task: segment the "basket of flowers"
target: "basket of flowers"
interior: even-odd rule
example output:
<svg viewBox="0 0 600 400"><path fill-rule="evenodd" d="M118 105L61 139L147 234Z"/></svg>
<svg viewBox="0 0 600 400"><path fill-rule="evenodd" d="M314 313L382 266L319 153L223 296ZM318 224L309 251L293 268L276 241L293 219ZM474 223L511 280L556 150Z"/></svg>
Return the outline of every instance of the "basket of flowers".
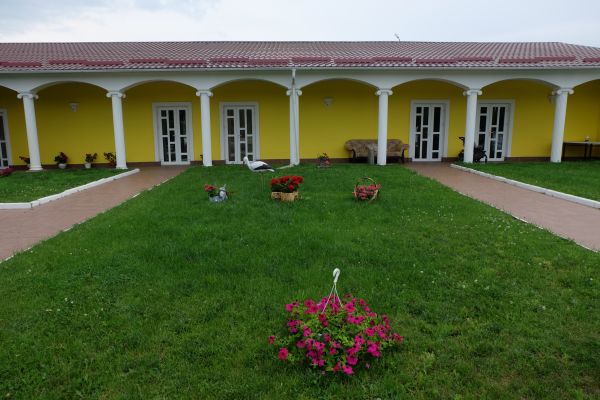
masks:
<svg viewBox="0 0 600 400"><path fill-rule="evenodd" d="M271 199L278 200L286 202L291 202L295 201L298 197L298 189L300 184L303 183L303 177L299 176L285 176L278 178L272 178L271 183Z"/></svg>
<svg viewBox="0 0 600 400"><path fill-rule="evenodd" d="M366 177L358 179L354 187L353 195L356 200L361 201L366 201L370 202L376 199L379 193L381 185L375 182L372 178Z"/></svg>
<svg viewBox="0 0 600 400"><path fill-rule="evenodd" d="M340 270L334 269L334 284L329 296L323 298L317 302L309 298L303 302L295 301L285 305L287 320L285 330L279 335L270 335L267 342L273 346L279 359L288 363L300 363L325 373L352 375L357 371L370 369L372 364L390 350L403 342L403 337L392 331L389 318L385 315L375 313L367 304L366 300L347 294L341 299L337 292L336 284Z"/></svg>

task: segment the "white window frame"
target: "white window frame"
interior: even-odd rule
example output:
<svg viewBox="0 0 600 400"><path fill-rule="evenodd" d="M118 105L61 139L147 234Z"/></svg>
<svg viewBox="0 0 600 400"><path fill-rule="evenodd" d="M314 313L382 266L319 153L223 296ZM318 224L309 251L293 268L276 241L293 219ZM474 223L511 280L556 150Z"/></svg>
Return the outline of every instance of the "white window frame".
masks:
<svg viewBox="0 0 600 400"><path fill-rule="evenodd" d="M155 153L155 160L163 164L163 161L161 157L161 146L159 113L159 109L165 107L173 107L186 109L186 128L188 132L188 162L176 163L169 163L164 165L188 165L195 160L194 149L194 137L192 117L192 102L161 102L159 103L152 103L153 115L153 121Z"/></svg>
<svg viewBox="0 0 600 400"><path fill-rule="evenodd" d="M12 156L12 152L10 140L10 136L8 128L9 124L8 123L8 113L6 109L0 109L0 113L3 117L3 121L5 136L7 154L8 166L13 165Z"/></svg>
<svg viewBox="0 0 600 400"><path fill-rule="evenodd" d="M444 120L442 125L444 130L444 136L441 141L442 147L442 153L440 159L440 163L443 159L448 157L448 141L449 131L450 109L450 100L446 99L411 99L410 105L409 132L409 158L414 161L415 138L414 125L416 121L416 105L419 104L433 105L440 104L444 106Z"/></svg>
<svg viewBox="0 0 600 400"><path fill-rule="evenodd" d="M219 102L219 109L220 141L221 155L221 159L226 162L227 156L226 152L227 150L227 134L225 112L226 107L254 107L255 111L254 119L255 117L254 148L254 156L256 161L260 159L260 132L259 102Z"/></svg>
<svg viewBox="0 0 600 400"><path fill-rule="evenodd" d="M506 159L511 157L512 147L513 126L514 122L515 106L515 99L489 99L479 100L478 98L477 106L477 110L476 115L479 115L479 105L496 104L507 104L510 106L510 110L507 122L507 127L506 148L504 156L502 161L505 161ZM476 124L476 128L477 132L474 134L477 134L479 127L479 119L477 119Z"/></svg>

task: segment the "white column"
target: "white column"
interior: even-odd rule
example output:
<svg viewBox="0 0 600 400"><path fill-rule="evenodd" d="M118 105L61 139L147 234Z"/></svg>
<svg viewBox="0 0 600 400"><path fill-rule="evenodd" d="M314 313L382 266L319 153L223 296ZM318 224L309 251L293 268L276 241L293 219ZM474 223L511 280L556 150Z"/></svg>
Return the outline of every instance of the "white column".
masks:
<svg viewBox="0 0 600 400"><path fill-rule="evenodd" d="M557 90L553 93L555 102L555 108L553 129L551 151L551 162L560 163L562 156L562 148L564 137L564 129L566 118L567 103L568 95L574 93L572 89L568 88L562 88Z"/></svg>
<svg viewBox="0 0 600 400"><path fill-rule="evenodd" d="M210 109L210 97L213 95L211 91L207 90L199 90L195 94L200 97L201 115L202 146L203 158L203 165L206 167L212 166L212 155L211 132Z"/></svg>
<svg viewBox="0 0 600 400"><path fill-rule="evenodd" d="M475 135L477 112L477 97L482 94L481 89L470 89L462 93L467 97L466 125L464 137L465 137L464 152L464 163L473 163L473 154L475 139Z"/></svg>
<svg viewBox="0 0 600 400"><path fill-rule="evenodd" d="M115 145L116 167L118 169L127 169L126 160L126 155L124 135L123 115L122 108L122 98L126 96L121 91L111 91L107 93L107 97L111 98L112 104L113 124Z"/></svg>
<svg viewBox="0 0 600 400"><path fill-rule="evenodd" d="M377 160L377 165L385 166L387 157L387 145L388 111L388 97L394 93L388 89L379 89L375 94L379 96L378 119L378 137Z"/></svg>
<svg viewBox="0 0 600 400"><path fill-rule="evenodd" d="M22 92L17 95L18 98L23 100L28 147L29 151L30 165L29 169L32 171L38 171L42 170L39 147L34 100L38 98L38 96L29 92Z"/></svg>
<svg viewBox="0 0 600 400"><path fill-rule="evenodd" d="M290 114L290 165L298 165L300 162L299 133L299 98L302 94L301 90L300 90L293 87L285 93L289 96Z"/></svg>

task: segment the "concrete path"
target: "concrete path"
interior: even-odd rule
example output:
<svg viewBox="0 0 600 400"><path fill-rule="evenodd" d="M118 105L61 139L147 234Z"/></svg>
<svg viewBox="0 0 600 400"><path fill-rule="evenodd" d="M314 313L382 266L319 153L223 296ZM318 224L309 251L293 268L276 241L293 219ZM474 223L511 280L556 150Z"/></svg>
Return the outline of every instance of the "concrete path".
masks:
<svg viewBox="0 0 600 400"><path fill-rule="evenodd" d="M449 187L463 194L491 205L528 222L548 230L562 237L571 239L583 246L600 252L600 210L559 199L480 176L453 168L447 163L419 163L413 162L406 165L421 175L432 178Z"/></svg>
<svg viewBox="0 0 600 400"><path fill-rule="evenodd" d="M147 167L142 169L139 173L70 195L64 198L29 209L19 210L0 210L0 262L18 252L26 249L65 230L121 203L135 195L149 188L175 176L184 171L187 167Z"/></svg>

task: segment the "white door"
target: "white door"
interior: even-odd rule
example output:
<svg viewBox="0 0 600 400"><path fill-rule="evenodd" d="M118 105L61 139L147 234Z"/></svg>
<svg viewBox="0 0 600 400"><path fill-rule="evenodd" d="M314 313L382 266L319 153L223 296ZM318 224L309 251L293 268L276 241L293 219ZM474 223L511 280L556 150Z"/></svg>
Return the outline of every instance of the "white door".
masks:
<svg viewBox="0 0 600 400"><path fill-rule="evenodd" d="M446 135L446 125L445 121L446 115L446 104L442 103L413 103L411 115L411 139L412 147L411 156L414 161L441 161L443 154L443 146Z"/></svg>
<svg viewBox="0 0 600 400"><path fill-rule="evenodd" d="M488 103L482 104L480 103L478 109L478 132L475 145L482 145L490 161L503 161L506 155L510 110L510 104L498 104Z"/></svg>
<svg viewBox="0 0 600 400"><path fill-rule="evenodd" d="M159 145L159 157L162 165L166 165L189 164L191 160L191 151L192 145L190 131L191 133L190 112L189 107L173 106L160 106L156 108L158 124L157 134Z"/></svg>
<svg viewBox="0 0 600 400"><path fill-rule="evenodd" d="M0 168L8 167L10 163L9 158L9 142L5 111L0 111Z"/></svg>
<svg viewBox="0 0 600 400"><path fill-rule="evenodd" d="M251 161L258 158L257 112L257 107L253 105L224 105L222 113L222 132L225 152L224 156L226 163L242 163L245 156Z"/></svg>

